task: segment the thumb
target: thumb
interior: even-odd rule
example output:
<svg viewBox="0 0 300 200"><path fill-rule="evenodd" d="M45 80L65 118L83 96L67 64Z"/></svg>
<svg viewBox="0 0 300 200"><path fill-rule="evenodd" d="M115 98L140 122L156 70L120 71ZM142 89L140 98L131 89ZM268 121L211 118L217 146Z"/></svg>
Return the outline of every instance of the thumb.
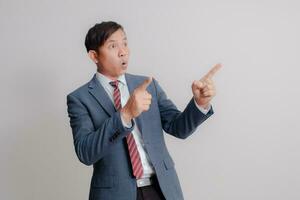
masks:
<svg viewBox="0 0 300 200"><path fill-rule="evenodd" d="M149 85L150 85L152 81L152 77L148 77L148 78L144 80L144 81L140 86L139 84L138 89L145 90L146 90Z"/></svg>
<svg viewBox="0 0 300 200"><path fill-rule="evenodd" d="M206 86L205 85L202 81L197 80L199 81L194 81L192 85L192 88L195 89L202 89Z"/></svg>

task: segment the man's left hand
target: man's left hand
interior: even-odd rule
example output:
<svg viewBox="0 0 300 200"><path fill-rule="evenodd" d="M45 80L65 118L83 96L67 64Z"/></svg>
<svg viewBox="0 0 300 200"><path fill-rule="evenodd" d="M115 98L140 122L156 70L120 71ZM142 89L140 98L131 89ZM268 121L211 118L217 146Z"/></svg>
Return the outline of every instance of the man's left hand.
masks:
<svg viewBox="0 0 300 200"><path fill-rule="evenodd" d="M215 95L216 95L216 91L214 83L212 79L212 78L215 74L222 66L221 64L216 64L204 77L199 80L194 81L192 85L192 90L194 97L195 100L198 105L205 109L208 109L210 104L210 102Z"/></svg>

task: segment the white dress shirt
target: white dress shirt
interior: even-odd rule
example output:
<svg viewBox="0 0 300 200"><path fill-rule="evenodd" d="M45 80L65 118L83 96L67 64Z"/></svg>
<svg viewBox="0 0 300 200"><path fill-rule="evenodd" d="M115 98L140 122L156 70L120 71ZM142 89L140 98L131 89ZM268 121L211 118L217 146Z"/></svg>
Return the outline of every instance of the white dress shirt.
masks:
<svg viewBox="0 0 300 200"><path fill-rule="evenodd" d="M134 139L136 143L137 147L141 160L143 168L144 173L142 177L143 178L151 177L155 172L152 164L147 153L145 148L144 147L144 142L143 142L139 128L135 126L132 132ZM124 107L128 100L130 96L124 73L123 75L122 75L118 78L120 85L119 83L119 87L121 98L121 106ZM112 102L114 103L113 94L114 88L108 83L114 80L112 80L102 74L98 72L97 71L96 76L96 77L107 93ZM210 108L209 109L205 109L199 106L194 100L195 103L197 107L202 113L207 114ZM125 127L129 128L133 125L131 123L127 124L123 118L121 117L122 122ZM133 119L135 123L136 125L135 119Z"/></svg>

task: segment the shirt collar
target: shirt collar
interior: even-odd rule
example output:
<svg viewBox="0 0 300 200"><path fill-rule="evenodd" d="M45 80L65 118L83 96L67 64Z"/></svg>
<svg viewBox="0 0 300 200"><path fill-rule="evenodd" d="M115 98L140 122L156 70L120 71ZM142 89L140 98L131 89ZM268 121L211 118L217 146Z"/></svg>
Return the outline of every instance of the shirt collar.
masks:
<svg viewBox="0 0 300 200"><path fill-rule="evenodd" d="M114 80L112 80L106 76L102 74L97 71L96 76L99 82L104 86L109 86L107 85L111 86L110 85L109 83ZM127 85L126 81L125 76L123 73L122 75L118 77L119 84L120 82L122 85L123 86Z"/></svg>

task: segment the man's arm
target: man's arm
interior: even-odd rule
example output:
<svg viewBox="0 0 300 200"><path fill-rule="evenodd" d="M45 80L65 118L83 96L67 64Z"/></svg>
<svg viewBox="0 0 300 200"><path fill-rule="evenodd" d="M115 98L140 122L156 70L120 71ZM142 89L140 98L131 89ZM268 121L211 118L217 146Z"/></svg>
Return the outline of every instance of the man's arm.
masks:
<svg viewBox="0 0 300 200"><path fill-rule="evenodd" d="M70 119L70 123L72 130L74 142L75 150L78 157L81 162L87 165L93 164L102 158L106 153L111 151L116 143L121 141L129 132L131 132L134 126L134 121L132 120L132 124L131 128L124 127L121 119L120 112L115 112L111 117L107 118L99 128L95 129L89 114L85 106L81 103L79 99L72 95L68 95L67 98L68 112Z"/></svg>
<svg viewBox="0 0 300 200"><path fill-rule="evenodd" d="M159 109L161 118L162 126L165 132L170 134L178 138L185 139L195 131L197 127L213 114L213 108L210 109L207 114L202 113L197 107L194 101L194 98L191 99L186 107L183 112L179 111L173 103L167 96L156 80L153 80L155 86Z"/></svg>
<svg viewBox="0 0 300 200"><path fill-rule="evenodd" d="M204 77L199 80L194 81L192 85L193 98L190 101L186 107L183 112L180 112L172 102L170 99L168 99L165 93L155 80L154 83L156 90L156 94L158 102L162 124L164 131L179 138L185 138L192 134L198 126L214 113L213 112L210 102L216 93L215 86L212 78L216 73L222 66L221 64L216 64ZM209 110L206 114L205 110Z"/></svg>

